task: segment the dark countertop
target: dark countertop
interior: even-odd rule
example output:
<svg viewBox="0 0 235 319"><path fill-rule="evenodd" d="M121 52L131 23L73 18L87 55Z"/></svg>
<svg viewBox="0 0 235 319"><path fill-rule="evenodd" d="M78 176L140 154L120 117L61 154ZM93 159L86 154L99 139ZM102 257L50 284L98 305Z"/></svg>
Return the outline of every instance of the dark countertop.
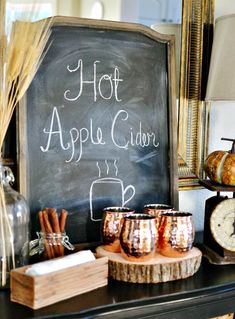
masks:
<svg viewBox="0 0 235 319"><path fill-rule="evenodd" d="M209 318L231 312L235 312L235 265L212 265L203 257L201 266L196 274L188 278L175 281L158 284L136 284L121 282L110 280L107 286L92 291L35 311L24 306L10 302L10 291L0 291L0 319L58 318L62 319L67 318L147 318L175 319L182 318L198 319Z"/></svg>

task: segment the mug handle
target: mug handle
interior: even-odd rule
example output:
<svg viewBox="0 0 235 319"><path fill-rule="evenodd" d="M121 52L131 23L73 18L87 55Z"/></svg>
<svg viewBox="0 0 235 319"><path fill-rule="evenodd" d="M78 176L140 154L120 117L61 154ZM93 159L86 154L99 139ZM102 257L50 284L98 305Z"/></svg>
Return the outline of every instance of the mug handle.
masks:
<svg viewBox="0 0 235 319"><path fill-rule="evenodd" d="M125 198L125 196L126 192L130 189L132 189L132 193L131 195L127 200L123 200L123 207L124 206L134 197L135 193L135 187L132 185L127 186L124 190L123 195L123 199Z"/></svg>

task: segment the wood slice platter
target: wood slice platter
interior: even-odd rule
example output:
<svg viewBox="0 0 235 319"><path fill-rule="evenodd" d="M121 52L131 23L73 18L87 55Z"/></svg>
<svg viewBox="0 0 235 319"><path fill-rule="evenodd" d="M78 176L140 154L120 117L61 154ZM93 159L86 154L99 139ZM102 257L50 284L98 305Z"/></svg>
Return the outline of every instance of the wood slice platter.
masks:
<svg viewBox="0 0 235 319"><path fill-rule="evenodd" d="M96 248L96 252L98 257L108 257L109 273L109 277L110 277L116 280L135 283L158 283L181 279L189 277L195 274L199 268L201 263L202 254L200 250L195 247L187 253L184 257L176 258L171 258L156 254L156 256L150 260L145 262L131 262L123 258L120 253L113 253L105 250L102 245Z"/></svg>

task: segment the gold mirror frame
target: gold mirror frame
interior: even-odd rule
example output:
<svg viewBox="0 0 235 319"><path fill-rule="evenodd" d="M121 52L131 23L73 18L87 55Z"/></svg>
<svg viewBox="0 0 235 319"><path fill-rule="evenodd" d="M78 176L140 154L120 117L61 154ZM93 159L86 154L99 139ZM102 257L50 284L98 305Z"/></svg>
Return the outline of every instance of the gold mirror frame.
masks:
<svg viewBox="0 0 235 319"><path fill-rule="evenodd" d="M183 0L182 19L182 34L181 57L180 82L180 88L178 120L178 157L179 179L179 190L191 189L199 187L198 181L203 175L203 163L207 152L208 130L208 122L209 112L203 100L205 93L207 75L208 75L213 28L214 14L214 0Z"/></svg>

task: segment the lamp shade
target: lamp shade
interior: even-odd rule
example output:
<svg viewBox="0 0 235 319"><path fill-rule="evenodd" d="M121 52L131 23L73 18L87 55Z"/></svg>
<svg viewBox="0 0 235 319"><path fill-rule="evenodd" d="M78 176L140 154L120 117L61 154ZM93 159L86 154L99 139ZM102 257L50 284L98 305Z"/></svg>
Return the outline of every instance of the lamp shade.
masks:
<svg viewBox="0 0 235 319"><path fill-rule="evenodd" d="M234 34L235 26L235 14L223 16L216 19L215 26L213 44L212 49L210 66L205 100L210 101L224 101L235 100L235 38Z"/></svg>

